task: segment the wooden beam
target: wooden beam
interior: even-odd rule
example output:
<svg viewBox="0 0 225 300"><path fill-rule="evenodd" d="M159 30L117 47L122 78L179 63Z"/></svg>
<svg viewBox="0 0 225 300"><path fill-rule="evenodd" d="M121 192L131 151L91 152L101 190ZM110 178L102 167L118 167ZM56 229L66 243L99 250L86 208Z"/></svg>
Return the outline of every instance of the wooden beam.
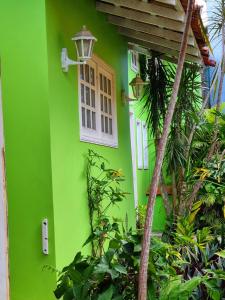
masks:
<svg viewBox="0 0 225 300"><path fill-rule="evenodd" d="M163 56L169 56L173 57L178 58L179 54L179 51L178 51L168 48L153 44L152 43L129 38L129 43L131 43L139 45L149 50L152 50L157 52L162 53ZM199 57L194 56L187 54L186 55L186 61L194 62L200 64L202 63L202 59Z"/></svg>
<svg viewBox="0 0 225 300"><path fill-rule="evenodd" d="M155 15L174 20L184 22L185 16L184 12L178 11L174 9L159 5L158 5L153 2L147 2L136 0L104 0L104 2L112 4L118 7L122 6L127 8L132 9L153 15Z"/></svg>
<svg viewBox="0 0 225 300"><path fill-rule="evenodd" d="M152 35L167 39L172 41L181 42L182 37L181 33L176 32L155 26L154 25L146 24L128 19L109 15L108 17L108 21L112 24L122 27L142 32ZM194 37L189 35L189 39L188 44L192 46L196 45L195 44Z"/></svg>
<svg viewBox="0 0 225 300"><path fill-rule="evenodd" d="M159 0L155 1L169 6L175 6L176 4L176 0Z"/></svg>
<svg viewBox="0 0 225 300"><path fill-rule="evenodd" d="M119 27L118 31L120 32L119 33L125 36L130 38L134 38L137 40L148 42L151 42L151 44L159 45L160 46L175 50L180 51L180 43L172 41L167 40L163 38L155 36L140 32L125 28L121 27ZM198 57L199 55L199 50L191 46L188 46L187 49L187 54L189 54Z"/></svg>
<svg viewBox="0 0 225 300"><path fill-rule="evenodd" d="M141 21L140 20L144 23L155 25L161 28L164 28L176 31L182 33L184 29L184 23L162 17L158 16L154 16L147 13L137 11L130 9L119 7L109 4L98 1L96 3L96 7L98 11L112 15L118 16L137 21Z"/></svg>

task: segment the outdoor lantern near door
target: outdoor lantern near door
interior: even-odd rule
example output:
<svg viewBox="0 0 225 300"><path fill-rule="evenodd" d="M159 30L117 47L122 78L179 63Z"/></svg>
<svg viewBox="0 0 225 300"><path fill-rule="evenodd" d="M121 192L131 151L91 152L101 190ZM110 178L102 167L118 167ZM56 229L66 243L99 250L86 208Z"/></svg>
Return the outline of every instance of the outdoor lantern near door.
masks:
<svg viewBox="0 0 225 300"><path fill-rule="evenodd" d="M137 100L141 98L144 86L146 84L141 78L139 74L137 74L135 78L130 82L130 86L132 87L133 94L135 99L137 99Z"/></svg>
<svg viewBox="0 0 225 300"><path fill-rule="evenodd" d="M82 30L75 35L72 39L75 43L75 47L76 47L78 61L74 61L68 58L67 49L65 48L62 49L61 59L62 63L62 68L64 72L68 72L68 69L70 65L77 65L86 64L87 61L92 58L94 44L97 40L92 34L91 32L87 30L86 26L83 26Z"/></svg>
<svg viewBox="0 0 225 300"><path fill-rule="evenodd" d="M137 76L128 84L132 87L132 91L133 93L134 99L132 99L126 96L124 90L122 92L122 99L124 103L131 101L136 101L140 99L142 97L144 85L148 84L142 80L139 74L135 75Z"/></svg>

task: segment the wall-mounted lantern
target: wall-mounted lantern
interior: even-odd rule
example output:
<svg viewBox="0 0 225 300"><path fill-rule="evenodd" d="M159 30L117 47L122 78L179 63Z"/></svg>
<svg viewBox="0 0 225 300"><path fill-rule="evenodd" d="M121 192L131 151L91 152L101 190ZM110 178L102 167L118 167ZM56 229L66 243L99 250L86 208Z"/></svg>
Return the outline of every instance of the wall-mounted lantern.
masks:
<svg viewBox="0 0 225 300"><path fill-rule="evenodd" d="M134 94L134 99L132 99L127 96L126 96L124 91L122 91L122 98L124 103L132 101L136 101L140 99L142 97L144 85L148 84L142 80L139 74L135 75L137 76L128 84L132 87L133 96Z"/></svg>
<svg viewBox="0 0 225 300"><path fill-rule="evenodd" d="M87 61L92 58L94 44L97 40L92 34L91 32L86 29L86 26L83 26L82 30L75 35L72 39L75 43L77 54L78 61L74 61L68 58L67 49L65 48L62 49L61 58L62 68L64 72L68 72L69 66L72 65L77 65L86 64Z"/></svg>

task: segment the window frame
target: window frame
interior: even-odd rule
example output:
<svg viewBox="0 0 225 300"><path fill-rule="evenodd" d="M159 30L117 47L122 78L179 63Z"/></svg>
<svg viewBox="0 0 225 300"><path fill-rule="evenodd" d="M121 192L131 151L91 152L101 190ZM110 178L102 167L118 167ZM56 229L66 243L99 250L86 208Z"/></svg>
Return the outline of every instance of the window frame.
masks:
<svg viewBox="0 0 225 300"><path fill-rule="evenodd" d="M139 56L137 51L132 50L130 51L131 55L131 69L136 73L140 72L139 71ZM137 57L136 58L136 65L135 65L133 60L133 56Z"/></svg>
<svg viewBox="0 0 225 300"><path fill-rule="evenodd" d="M148 129L146 123L147 122L142 121L142 137L143 141L142 139L143 149L143 168L144 170L148 170L149 168L149 153L148 136Z"/></svg>
<svg viewBox="0 0 225 300"><path fill-rule="evenodd" d="M143 170L144 165L143 160L143 142L142 125L142 121L138 119L136 119L136 136L137 154L137 167L139 170Z"/></svg>
<svg viewBox="0 0 225 300"><path fill-rule="evenodd" d="M106 146L114 148L118 148L118 138L117 115L117 106L116 91L115 72L112 67L105 63L102 59L95 55L93 55L91 60L86 64L95 65L96 74L95 75L95 80L96 84L95 88L96 94L95 99L96 123L96 130L92 129L84 128L82 124L82 113L81 90L80 67L78 69L78 100L79 110L80 142L86 142ZM106 74L110 76L111 82L111 88L112 122L112 128L113 134L111 138L108 134L102 132L101 127L101 115L100 84L100 73Z"/></svg>

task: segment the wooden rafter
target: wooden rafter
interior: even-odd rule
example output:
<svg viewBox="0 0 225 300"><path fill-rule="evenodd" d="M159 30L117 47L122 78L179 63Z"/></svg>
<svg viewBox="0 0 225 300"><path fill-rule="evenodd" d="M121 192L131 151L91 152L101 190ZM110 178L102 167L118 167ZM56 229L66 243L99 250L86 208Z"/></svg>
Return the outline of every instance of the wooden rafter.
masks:
<svg viewBox="0 0 225 300"><path fill-rule="evenodd" d="M162 6L158 5L153 2L149 2L147 3L143 1L138 1L138 5L136 0L104 0L105 3L113 4L117 7L123 7L135 10L153 15L155 15L174 20L184 22L184 13L181 11L176 11L175 9Z"/></svg>
<svg viewBox="0 0 225 300"><path fill-rule="evenodd" d="M166 47L161 47L163 46L153 44L150 42L141 41L133 38L129 38L129 42L135 44L140 45L145 48L153 50L157 52L162 53L163 56L170 56L176 58L178 58L179 54L179 51L174 50ZM186 60L191 62L202 63L202 61L201 57L198 57L187 54L186 56Z"/></svg>
<svg viewBox="0 0 225 300"><path fill-rule="evenodd" d="M116 6L106 3L98 1L96 3L96 7L98 11L109 14L137 21L142 21L142 23L145 23L154 25L163 28L169 29L178 32L183 32L184 28L184 23L182 22L177 21L158 16L153 15L135 10L125 8Z"/></svg>
<svg viewBox="0 0 225 300"><path fill-rule="evenodd" d="M96 6L97 10L106 14L110 23L118 27L118 32L127 38L128 42L134 43L146 49L161 52L163 56L167 56L172 60L176 60L179 55L181 41L184 28L185 15L185 11L182 5L180 0L157 0L153 1L147 0L96 0ZM195 37L191 28L189 34L187 52L187 60L190 61L200 63L202 62L202 57Z"/></svg>
<svg viewBox="0 0 225 300"><path fill-rule="evenodd" d="M148 34L131 30L126 28L119 27L119 30L118 28L119 33L125 36L130 38L134 38L141 41L150 42L153 44L168 48L178 51L180 50L180 43L178 42L167 40L163 38ZM187 49L187 54L189 54L198 57L199 55L199 51L198 49L193 47L194 46L188 46Z"/></svg>
<svg viewBox="0 0 225 300"><path fill-rule="evenodd" d="M163 38L166 40L174 41L177 42L181 42L182 37L181 33L166 29L162 28L149 24L144 24L140 21L136 21L120 17L109 15L108 17L108 21L112 24L122 27L142 32L148 34ZM193 46L195 45L194 37L190 34L189 37L188 45Z"/></svg>

